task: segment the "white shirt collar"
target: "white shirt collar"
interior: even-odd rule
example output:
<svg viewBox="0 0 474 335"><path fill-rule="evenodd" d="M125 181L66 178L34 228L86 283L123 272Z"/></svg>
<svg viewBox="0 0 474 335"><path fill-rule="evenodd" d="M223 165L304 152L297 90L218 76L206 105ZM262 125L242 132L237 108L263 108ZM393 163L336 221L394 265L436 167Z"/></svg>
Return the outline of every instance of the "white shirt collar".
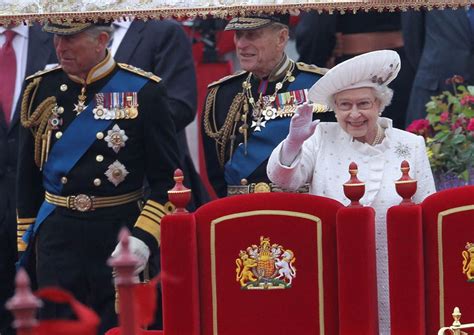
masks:
<svg viewBox="0 0 474 335"><path fill-rule="evenodd" d="M29 34L29 27L26 25L21 24L9 29L14 31L18 34L17 35L21 36L25 38L28 38ZM0 28L0 32L2 35L4 31L7 30L5 27L1 26Z"/></svg>
<svg viewBox="0 0 474 335"><path fill-rule="evenodd" d="M128 29L130 26L133 20L134 19L129 20L129 19L125 21L114 21L113 24L114 28L118 27L121 28Z"/></svg>

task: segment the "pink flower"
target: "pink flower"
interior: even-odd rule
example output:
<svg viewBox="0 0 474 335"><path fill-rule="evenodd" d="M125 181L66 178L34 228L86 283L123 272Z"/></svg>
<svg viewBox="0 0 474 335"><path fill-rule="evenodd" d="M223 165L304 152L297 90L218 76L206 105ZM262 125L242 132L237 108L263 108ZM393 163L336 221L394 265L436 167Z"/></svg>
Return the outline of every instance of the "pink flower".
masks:
<svg viewBox="0 0 474 335"><path fill-rule="evenodd" d="M447 122L449 117L449 112L446 111L444 112L440 115L440 122L443 123Z"/></svg>
<svg viewBox="0 0 474 335"><path fill-rule="evenodd" d="M419 120L414 120L407 128L406 130L413 133L423 135L429 129L430 125L428 120L424 119L417 119Z"/></svg>
<svg viewBox="0 0 474 335"><path fill-rule="evenodd" d="M474 132L474 118L471 118L467 127L467 130L473 132Z"/></svg>
<svg viewBox="0 0 474 335"><path fill-rule="evenodd" d="M460 100L461 105L466 106L464 105L474 104L474 96L469 95L464 97Z"/></svg>
<svg viewBox="0 0 474 335"><path fill-rule="evenodd" d="M465 124L466 122L465 118L461 117L457 119L455 123L451 126L451 130L454 131L458 128L462 128Z"/></svg>

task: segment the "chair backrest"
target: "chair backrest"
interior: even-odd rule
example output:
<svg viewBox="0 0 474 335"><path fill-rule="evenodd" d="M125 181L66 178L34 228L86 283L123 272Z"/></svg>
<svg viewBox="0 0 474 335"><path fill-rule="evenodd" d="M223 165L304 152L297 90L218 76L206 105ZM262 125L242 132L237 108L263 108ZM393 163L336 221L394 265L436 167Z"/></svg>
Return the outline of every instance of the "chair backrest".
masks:
<svg viewBox="0 0 474 335"><path fill-rule="evenodd" d="M459 306L462 312L464 322L472 322L474 318L474 311L471 307L474 290L474 185L459 188L451 189L435 193L429 197L422 203L424 240L424 252L426 300L426 320L427 334L436 334L439 328L452 324L452 314L454 307Z"/></svg>
<svg viewBox="0 0 474 335"><path fill-rule="evenodd" d="M197 238L201 334L280 334L338 334L336 237L335 232L336 212L342 205L334 200L310 195L272 193L237 196L212 202L198 209L195 214Z"/></svg>

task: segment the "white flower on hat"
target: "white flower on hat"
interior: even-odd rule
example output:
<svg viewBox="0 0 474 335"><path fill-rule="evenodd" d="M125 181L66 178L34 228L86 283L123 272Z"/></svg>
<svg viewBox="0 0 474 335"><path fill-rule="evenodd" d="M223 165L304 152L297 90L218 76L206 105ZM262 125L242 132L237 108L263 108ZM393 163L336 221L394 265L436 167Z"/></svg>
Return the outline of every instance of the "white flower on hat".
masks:
<svg viewBox="0 0 474 335"><path fill-rule="evenodd" d="M366 87L374 87L387 85L396 78L400 69L400 58L397 52L390 50L380 50L359 55L337 65L331 69L320 79L313 85L309 91L309 98L312 102L331 106L330 100L335 94L345 90Z"/></svg>

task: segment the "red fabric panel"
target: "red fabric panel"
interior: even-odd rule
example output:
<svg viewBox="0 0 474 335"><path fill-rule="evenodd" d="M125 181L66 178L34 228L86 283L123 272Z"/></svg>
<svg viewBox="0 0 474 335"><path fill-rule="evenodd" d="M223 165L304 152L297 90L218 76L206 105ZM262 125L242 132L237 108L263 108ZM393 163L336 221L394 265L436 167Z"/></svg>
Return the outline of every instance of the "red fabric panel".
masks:
<svg viewBox="0 0 474 335"><path fill-rule="evenodd" d="M424 278L423 259L423 247L422 214L420 205L409 205L407 206L395 206L389 209L387 213L387 232L389 263L391 330L391 335L420 334L425 334Z"/></svg>
<svg viewBox="0 0 474 335"><path fill-rule="evenodd" d="M472 322L474 318L474 310L472 306L472 298L474 294L474 282L468 282L466 276L463 272L463 259L462 252L467 251L465 247L467 242L474 243L474 185L458 188L450 189L433 194L422 202L424 239L426 302L426 320L427 334L435 334L441 326L450 326L453 321L451 314L455 305L460 308L462 315L462 323ZM442 247L442 258L444 280L440 282L439 253L439 247ZM441 221L441 230L438 230L438 220L440 213L448 210L455 211L451 214L444 215ZM440 309L444 305L444 323L440 317ZM441 243L438 243L438 236L442 236ZM445 287L440 291L440 283ZM439 299L442 293L445 299Z"/></svg>
<svg viewBox="0 0 474 335"><path fill-rule="evenodd" d="M154 320L156 308L157 296L157 285L160 280L160 276L158 275L147 283L139 284L134 287L134 291L138 323L141 326L146 327L151 324Z"/></svg>
<svg viewBox="0 0 474 335"><path fill-rule="evenodd" d="M199 208L195 213L197 225L199 258L201 306L201 326L203 335L213 334L213 306L217 314L217 330L219 334L234 335L245 333L260 334L319 334L319 307L317 232L316 223L306 218L301 218L288 215L263 214L232 218L214 225L215 231L216 306L212 299L211 254L211 221L229 214L244 213L260 210L275 210L308 213L321 218L323 261L323 285L325 334L338 334L336 253L335 240L335 213L343 205L331 199L308 195L270 193L235 196L214 201ZM296 276L293 280L291 288L276 290L243 290L236 278L236 261L239 257L239 251L258 244L261 236L270 238L272 244L279 244L285 249L291 249L295 257Z"/></svg>
<svg viewBox="0 0 474 335"><path fill-rule="evenodd" d="M367 335L378 334L378 315L376 275L375 234L375 214L373 209L368 207L359 207L355 208L341 208L337 214L337 252L338 266L340 334L349 335L354 334L358 335L362 334Z"/></svg>
<svg viewBox="0 0 474 335"><path fill-rule="evenodd" d="M161 275L163 303L163 320L164 332L168 335L178 334L195 335L200 334L199 327L199 299L197 265L197 254L195 225L194 216L190 214L175 214L171 215L166 215L161 222L161 264L162 270Z"/></svg>
<svg viewBox="0 0 474 335"><path fill-rule="evenodd" d="M62 335L66 334L71 335L96 335L99 323L99 319L95 312L79 302L69 293L58 288L51 287L49 288L44 288L37 291L36 294L39 298L48 300L57 303L68 303L75 314L78 320L45 320L40 322L37 327L36 332L37 335Z"/></svg>

